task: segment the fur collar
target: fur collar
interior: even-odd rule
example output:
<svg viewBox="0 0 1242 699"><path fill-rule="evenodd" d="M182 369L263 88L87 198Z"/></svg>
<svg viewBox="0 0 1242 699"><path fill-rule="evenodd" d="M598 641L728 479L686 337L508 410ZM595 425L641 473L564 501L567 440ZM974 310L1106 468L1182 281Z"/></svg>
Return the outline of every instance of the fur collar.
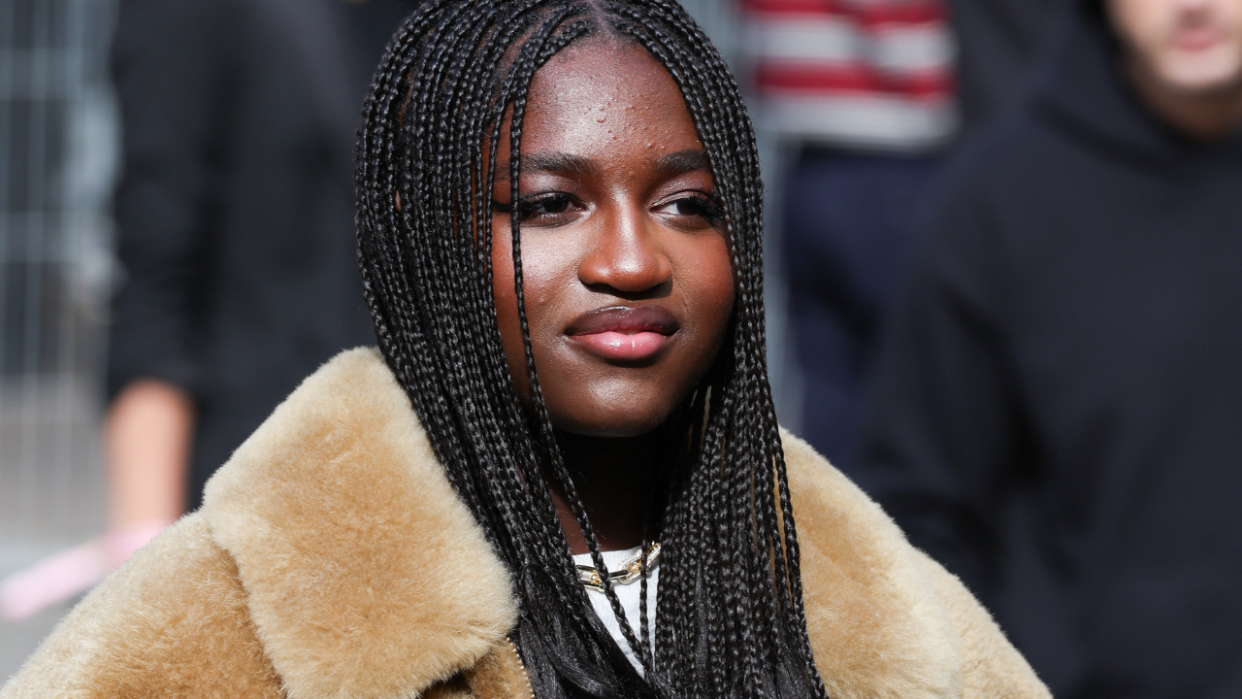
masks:
<svg viewBox="0 0 1242 699"><path fill-rule="evenodd" d="M402 389L375 350L359 348L339 355L301 385L208 483L202 512L216 540L236 561L258 636L291 699L342 697L377 699L418 696L438 681L491 662L516 620L517 605L505 570L465 506L456 498ZM832 697L955 697L961 694L957 641L944 606L929 585L918 556L880 509L801 441L786 434L786 453L798 524L808 625L819 668Z"/></svg>

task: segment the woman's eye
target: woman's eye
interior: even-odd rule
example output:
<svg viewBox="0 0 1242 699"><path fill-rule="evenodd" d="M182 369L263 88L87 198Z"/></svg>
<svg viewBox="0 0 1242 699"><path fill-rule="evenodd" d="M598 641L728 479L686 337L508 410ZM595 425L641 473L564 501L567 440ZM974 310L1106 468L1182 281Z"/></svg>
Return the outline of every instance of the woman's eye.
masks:
<svg viewBox="0 0 1242 699"><path fill-rule="evenodd" d="M711 199L703 196L687 196L668 203L661 207L667 213L683 217L697 217L714 224L722 218L723 212L719 204Z"/></svg>
<svg viewBox="0 0 1242 699"><path fill-rule="evenodd" d="M544 194L524 197L518 201L518 216L522 217L522 221L531 221L550 220L568 212L574 205L574 198L566 194Z"/></svg>
<svg viewBox="0 0 1242 699"><path fill-rule="evenodd" d="M570 202L568 197L560 196L554 196L531 202L530 207L524 210L531 213L546 213L553 214L564 213L569 207Z"/></svg>
<svg viewBox="0 0 1242 699"><path fill-rule="evenodd" d="M515 207L522 222L557 222L562 215L568 213L574 206L575 202L569 194L553 194L534 195L521 198L515 205L498 202L492 204L498 212L511 213Z"/></svg>

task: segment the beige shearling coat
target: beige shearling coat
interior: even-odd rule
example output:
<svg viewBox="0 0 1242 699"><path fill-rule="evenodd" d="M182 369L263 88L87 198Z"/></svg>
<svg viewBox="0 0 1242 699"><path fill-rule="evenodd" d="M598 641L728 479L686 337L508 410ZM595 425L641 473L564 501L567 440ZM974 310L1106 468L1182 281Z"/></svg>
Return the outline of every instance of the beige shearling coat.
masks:
<svg viewBox="0 0 1242 699"><path fill-rule="evenodd" d="M514 626L517 606L506 572L449 484L403 391L374 349L346 351L307 379L209 482L203 507L166 531L84 599L1 692L0 699L174 697L395 699L413 697L528 699L533 692L507 632ZM818 667L834 699L1045 698L1050 694L959 581L912 547L877 506L803 442L785 434L790 487L798 519L808 629Z"/></svg>

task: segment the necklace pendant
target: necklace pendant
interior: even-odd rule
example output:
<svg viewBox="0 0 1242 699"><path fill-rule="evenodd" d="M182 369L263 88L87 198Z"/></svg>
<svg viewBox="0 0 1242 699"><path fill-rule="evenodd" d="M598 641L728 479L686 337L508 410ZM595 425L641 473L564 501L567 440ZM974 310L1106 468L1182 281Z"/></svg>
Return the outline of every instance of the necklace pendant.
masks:
<svg viewBox="0 0 1242 699"><path fill-rule="evenodd" d="M623 561L617 570L608 572L608 578L612 585L628 585L642 578L642 557L641 552ZM594 566L584 565L576 565L579 579L586 588L601 592L605 591L601 573ZM659 558L661 547L658 542L653 542L647 551L647 567L649 571L654 568Z"/></svg>

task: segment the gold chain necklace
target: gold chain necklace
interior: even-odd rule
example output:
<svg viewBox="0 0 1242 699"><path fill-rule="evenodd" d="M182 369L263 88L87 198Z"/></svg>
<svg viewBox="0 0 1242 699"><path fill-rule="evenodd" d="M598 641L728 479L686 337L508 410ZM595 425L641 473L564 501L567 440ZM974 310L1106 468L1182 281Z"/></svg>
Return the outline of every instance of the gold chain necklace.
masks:
<svg viewBox="0 0 1242 699"><path fill-rule="evenodd" d="M618 570L608 572L609 579L613 586L630 584L640 579L642 574L642 556L640 552L623 561ZM602 576L595 567L587 565L576 565L579 579L586 588L600 592L604 591ZM655 567L660 555L661 547L658 542L653 542L647 550L647 567L649 571Z"/></svg>

